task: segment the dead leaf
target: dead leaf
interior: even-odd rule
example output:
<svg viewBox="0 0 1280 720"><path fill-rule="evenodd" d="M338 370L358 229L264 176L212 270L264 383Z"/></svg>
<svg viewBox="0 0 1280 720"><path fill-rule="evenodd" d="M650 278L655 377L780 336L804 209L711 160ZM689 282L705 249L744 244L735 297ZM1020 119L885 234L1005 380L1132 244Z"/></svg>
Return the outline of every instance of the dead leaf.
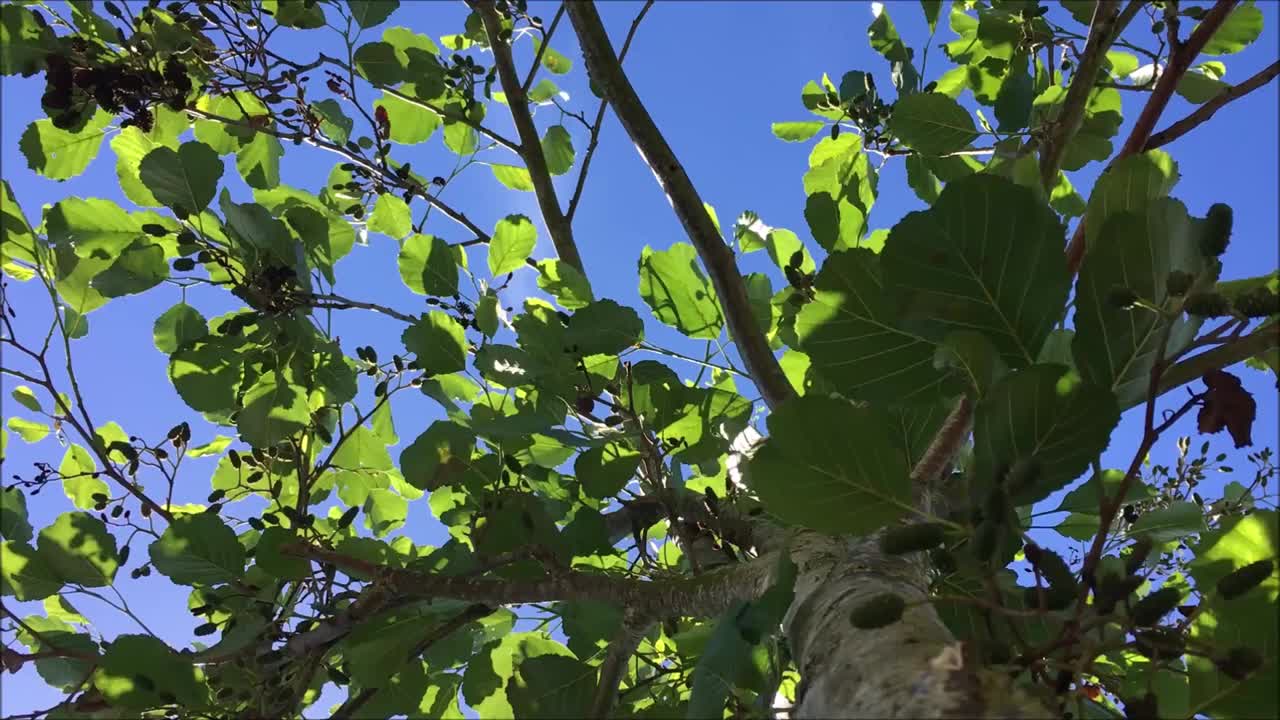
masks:
<svg viewBox="0 0 1280 720"><path fill-rule="evenodd" d="M1236 449L1252 445L1251 430L1256 414L1256 402L1250 393L1243 388L1239 378L1222 370L1212 370L1201 377L1207 388L1198 417L1198 431L1203 434L1217 433L1225 427L1233 439Z"/></svg>

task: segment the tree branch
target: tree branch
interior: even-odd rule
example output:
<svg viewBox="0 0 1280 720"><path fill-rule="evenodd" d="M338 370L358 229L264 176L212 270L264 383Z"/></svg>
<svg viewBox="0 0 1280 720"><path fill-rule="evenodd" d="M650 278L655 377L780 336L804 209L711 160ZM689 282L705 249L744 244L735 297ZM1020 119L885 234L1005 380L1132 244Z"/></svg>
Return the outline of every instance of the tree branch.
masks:
<svg viewBox="0 0 1280 720"><path fill-rule="evenodd" d="M631 609L642 614L658 613L704 617L718 614L736 600L754 598L767 585L776 564L770 554L696 578L676 578L652 581L567 570L528 580L514 580L446 575L391 568L334 551L302 543L292 543L282 547L286 553L333 565L349 573L378 578L386 593L398 599L447 597L492 605L502 605L549 601L593 600Z"/></svg>
<svg viewBox="0 0 1280 720"><path fill-rule="evenodd" d="M306 294L300 298L309 307L327 309L364 309L374 311L411 324L417 322L418 318L379 304L356 300L333 294Z"/></svg>
<svg viewBox="0 0 1280 720"><path fill-rule="evenodd" d="M642 103L618 61L594 4L585 1L568 3L568 13L578 36L590 77L598 86L666 193L677 215L708 271L725 314L730 333L742 356L748 372L768 405L773 409L794 395L794 391L782 370L752 312L742 276L738 270L732 249L722 239L690 179Z"/></svg>
<svg viewBox="0 0 1280 720"><path fill-rule="evenodd" d="M1224 368L1266 351L1280 346L1280 321L1273 320L1261 326L1252 333L1181 361L1168 368L1162 375L1158 392L1164 394L1185 384L1198 379L1207 371Z"/></svg>
<svg viewBox="0 0 1280 720"><path fill-rule="evenodd" d="M608 106L607 99L601 99L594 120L591 126L590 137L574 190L567 207L566 217L572 221L585 187L585 182L590 165L598 145L599 134L602 128L605 111ZM656 0L647 0L633 20L624 41L618 56L619 65L624 61L633 38L640 24Z"/></svg>
<svg viewBox="0 0 1280 720"><path fill-rule="evenodd" d="M1118 0L1097 0L1091 22L1087 41L1060 112L1043 144L1040 161L1040 172L1042 184L1046 190L1050 190L1056 180L1067 144L1078 130L1083 120L1088 98L1095 84L1101 62L1112 41L1122 28ZM1130 2L1130 7L1142 4Z"/></svg>
<svg viewBox="0 0 1280 720"><path fill-rule="evenodd" d="M1276 62L1237 85L1226 89L1181 119L1164 129L1150 136L1144 147L1144 151L1156 149L1173 141L1212 118L1216 112L1229 103L1263 86L1280 74L1280 62Z"/></svg>
<svg viewBox="0 0 1280 720"><path fill-rule="evenodd" d="M1121 150L1109 163L1107 169L1113 167L1115 163L1129 156L1143 151L1158 119L1166 107L1178 83L1209 39L1223 23L1239 0L1217 0L1191 35L1171 57L1167 67L1160 75L1155 87ZM1068 268L1073 275L1078 271L1085 252L1085 233L1086 215L1077 225L1067 249Z"/></svg>
<svg viewBox="0 0 1280 720"><path fill-rule="evenodd" d="M465 116L453 113L428 101L405 94L391 87L376 83L363 78L374 88L405 102L430 111L444 119L462 123L513 151L517 150L516 143L480 123ZM267 49L263 48L264 53L280 63L290 66L298 74L325 64L333 65L349 75L355 74L346 62L321 52L316 60L305 65L294 62Z"/></svg>
<svg viewBox="0 0 1280 720"><path fill-rule="evenodd" d="M433 645L469 623L491 613L493 608L477 604L469 607L448 620L432 628L426 635L410 652L406 658L411 661L419 656ZM332 720L350 720L356 711L374 697L381 688L364 688L358 693L350 696L332 715Z"/></svg>
<svg viewBox="0 0 1280 720"><path fill-rule="evenodd" d="M186 112L193 117L222 123L231 126L257 131L285 140L305 142L319 148L341 156L353 163L359 165L393 186L408 189L398 177L369 162L365 158L338 145L301 133L283 132L270 127L257 127L229 118L193 108L187 108ZM448 217L466 228L475 235L478 242L487 243L490 239L490 235L473 223L468 217L419 187L414 186L415 193Z"/></svg>
<svg viewBox="0 0 1280 720"><path fill-rule="evenodd" d="M593 718L607 718L617 699L619 685L625 673L628 661L635 652L648 628L652 623L652 619L627 612L617 633L611 640L605 657L600 666L599 679L588 717Z"/></svg>
<svg viewBox="0 0 1280 720"><path fill-rule="evenodd" d="M472 4L482 20L510 112L520 140L517 152L527 168L544 222L560 260L574 267L585 275L585 270L570 225L560 207L538 133L527 104L527 94L517 75L509 43L500 38L501 20L491 0L476 0Z"/></svg>

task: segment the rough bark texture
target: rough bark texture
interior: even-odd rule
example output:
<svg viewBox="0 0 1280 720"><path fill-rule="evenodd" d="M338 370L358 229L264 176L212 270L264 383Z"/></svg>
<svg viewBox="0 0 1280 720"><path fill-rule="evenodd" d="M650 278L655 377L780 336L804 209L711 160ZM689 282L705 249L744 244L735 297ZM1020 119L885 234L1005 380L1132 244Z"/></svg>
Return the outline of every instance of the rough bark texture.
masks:
<svg viewBox="0 0 1280 720"><path fill-rule="evenodd" d="M924 565L910 556L888 557L879 551L879 534L860 539L838 538L804 531L792 540L792 556L799 569L795 599L783 624L803 681L795 718L1041 718L1053 715L1042 704L1011 687L1005 674L967 665L960 645L940 619L926 595L927 583ZM900 621L876 630L859 630L850 623L850 612L862 602L887 591L903 597L909 606Z"/></svg>

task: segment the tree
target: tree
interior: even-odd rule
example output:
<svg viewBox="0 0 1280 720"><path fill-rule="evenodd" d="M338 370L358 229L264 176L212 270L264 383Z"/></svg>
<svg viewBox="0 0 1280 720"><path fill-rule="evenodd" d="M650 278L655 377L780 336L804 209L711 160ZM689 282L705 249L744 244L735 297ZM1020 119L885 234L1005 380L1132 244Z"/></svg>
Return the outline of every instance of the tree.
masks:
<svg viewBox="0 0 1280 720"><path fill-rule="evenodd" d="M1235 364L1278 370L1277 274L1221 278L1233 224L1232 208L1217 202L1202 216L1171 194L1179 173L1165 147L1280 72L1276 62L1236 86L1223 83L1221 61L1261 36L1263 13L1252 3L998 1L921 4L931 35L944 20L957 36L932 56L951 65L932 80L889 18L916 5L879 6L867 35L890 65L805 84L801 102L816 119L774 124L779 139L809 144L804 237L745 211L726 233L622 65L651 2L643 4L616 51L592 2L563 3L546 22L519 0L472 0L461 32L436 39L390 22L399 0L180 1L2 5L3 73L45 78L44 118L25 129L19 149L34 172L58 181L83 173L108 136L128 209L106 199L65 196L34 222L18 205L22 184L3 183L3 272L2 318L7 427L27 443L53 435L67 447L59 464L41 463L0 492L5 668L34 667L66 699L30 717L295 717L337 687L333 717L451 717L464 705L484 717L604 716L1130 717L1275 715L1277 542L1271 450L1247 453L1256 472L1206 500L1206 471L1227 461L1181 437L1170 465L1148 462L1163 437L1190 424L1247 448L1258 407ZM615 116L665 192L689 240L640 254L637 280L648 314L605 297L582 258L573 225L606 115ZM154 321L154 345L169 356L167 380L191 412L162 437L136 437L86 404L76 369L113 299L177 288L219 288L223 314L180 301ZM70 599L125 584L131 581L185 585L197 646L173 646L151 633L97 635ZM397 272L426 310L381 303L382 276L359 298L335 291L343 260L371 231L398 242ZM442 192L484 163L505 188L534 194L540 218L510 213L487 230ZM869 224L881 166L894 162L926 207L879 231ZM404 328L395 347L344 344L331 330L334 315L362 311L392 318ZM411 505L428 506L450 535L440 547L416 546L402 530ZM284 183L290 157L338 156L317 192ZM441 177L413 168L414 147L438 131L458 165ZM573 35L596 98L570 104L550 76L570 73ZM23 333L15 293L47 290L50 327ZM393 423L392 408L423 394L435 407L419 427ZM1055 495L1066 517L1052 534L1034 532L1031 511ZM298 35L337 41L342 52L284 49ZM189 467L200 456L218 458L207 497ZM764 249L777 272L742 274L739 260ZM51 483L67 495L47 514L27 510ZM1124 128L1120 91L1143 93L1142 111ZM1085 197L1065 173L1106 167ZM1198 106L1180 120L1163 118L1175 92ZM645 339L660 324L687 337L667 348ZM1104 469L1102 452L1123 441L1127 467ZM542 296L513 297L516 275L535 277ZM461 242L426 232L427 221L468 233ZM545 621L515 633L516 609ZM1141 427L1133 438L1117 430L1127 410ZM531 257L544 230L556 256ZM1074 557L1062 536L1087 543Z"/></svg>

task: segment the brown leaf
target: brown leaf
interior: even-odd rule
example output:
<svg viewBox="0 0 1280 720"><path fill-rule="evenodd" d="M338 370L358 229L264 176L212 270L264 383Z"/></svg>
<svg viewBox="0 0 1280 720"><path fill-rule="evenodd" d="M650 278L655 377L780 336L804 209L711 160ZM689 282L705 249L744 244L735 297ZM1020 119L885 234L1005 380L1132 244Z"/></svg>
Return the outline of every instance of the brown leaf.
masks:
<svg viewBox="0 0 1280 720"><path fill-rule="evenodd" d="M1225 427L1233 439L1236 449L1252 445L1251 430L1256 414L1256 402L1250 393L1243 388L1239 378L1222 370L1213 370L1204 374L1202 378L1207 388L1198 417L1198 431L1203 434L1217 433Z"/></svg>

